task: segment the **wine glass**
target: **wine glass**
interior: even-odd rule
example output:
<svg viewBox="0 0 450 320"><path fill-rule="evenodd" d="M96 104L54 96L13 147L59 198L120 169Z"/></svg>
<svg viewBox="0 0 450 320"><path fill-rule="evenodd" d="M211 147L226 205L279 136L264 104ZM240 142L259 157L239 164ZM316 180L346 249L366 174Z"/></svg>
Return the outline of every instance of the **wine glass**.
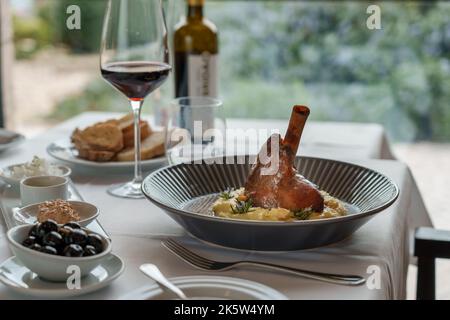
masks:
<svg viewBox="0 0 450 320"><path fill-rule="evenodd" d="M109 0L104 22L101 45L100 64L103 78L128 98L134 117L134 136L135 156L134 179L127 183L113 186L108 189L108 193L115 196L127 198L143 198L141 187L142 180L141 161L140 117L141 107L146 96L159 87L167 78L170 70L168 41L164 13L162 7L161 0Z"/></svg>

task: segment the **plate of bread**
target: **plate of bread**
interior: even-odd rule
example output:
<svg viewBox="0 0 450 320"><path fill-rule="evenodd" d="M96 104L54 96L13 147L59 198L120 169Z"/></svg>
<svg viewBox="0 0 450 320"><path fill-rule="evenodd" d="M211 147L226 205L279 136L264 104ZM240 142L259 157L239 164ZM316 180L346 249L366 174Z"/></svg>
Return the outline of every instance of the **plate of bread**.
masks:
<svg viewBox="0 0 450 320"><path fill-rule="evenodd" d="M51 143L47 148L47 152L53 157L59 160L70 164L88 167L117 169L134 168L134 137L133 114L128 114L120 118L95 123L85 128L76 128L69 138L64 139ZM142 166L143 170L153 169L166 163L165 150L165 132L161 129L152 128L147 121L141 120L140 124L141 134L141 152Z"/></svg>

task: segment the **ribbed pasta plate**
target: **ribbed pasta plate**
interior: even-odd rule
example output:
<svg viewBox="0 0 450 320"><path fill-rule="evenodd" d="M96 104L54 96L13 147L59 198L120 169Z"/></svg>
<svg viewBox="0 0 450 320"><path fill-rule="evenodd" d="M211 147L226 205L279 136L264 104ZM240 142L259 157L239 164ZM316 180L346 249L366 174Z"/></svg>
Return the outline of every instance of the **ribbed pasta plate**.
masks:
<svg viewBox="0 0 450 320"><path fill-rule="evenodd" d="M306 157L296 157L296 167L303 176L333 196L344 202L349 214L344 216L315 220L293 221L259 221L230 219L215 216L210 209L212 204L219 194L228 188L239 188L244 185L251 167L253 157L234 156L207 160L201 163L184 163L162 168L147 176L142 185L142 189L147 198L162 209L192 235L202 240L224 246L242 249L273 251L296 250L328 245L346 238L364 224L375 214L385 209L395 202L399 194L399 189L391 179L371 169L349 163L334 160Z"/></svg>

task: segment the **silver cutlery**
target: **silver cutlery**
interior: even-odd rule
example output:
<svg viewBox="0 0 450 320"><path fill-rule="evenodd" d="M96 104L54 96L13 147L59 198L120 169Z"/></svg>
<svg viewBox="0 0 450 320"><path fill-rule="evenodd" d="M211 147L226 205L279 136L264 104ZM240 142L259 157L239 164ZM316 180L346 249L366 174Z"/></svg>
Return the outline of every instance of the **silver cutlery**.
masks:
<svg viewBox="0 0 450 320"><path fill-rule="evenodd" d="M355 286L365 283L365 278L355 275L346 275L325 273L299 269L269 263L252 261L243 261L223 262L211 260L201 256L191 251L180 244L173 239L169 238L166 240L162 241L163 246L180 258L195 267L203 270L214 271L224 271L241 266L252 266L261 267L278 271L282 271L306 278L335 284Z"/></svg>
<svg viewBox="0 0 450 320"><path fill-rule="evenodd" d="M187 296L185 295L183 291L172 283L162 274L157 266L153 264L144 264L140 266L140 270L146 275L158 283L162 289L165 289L171 292L176 295L179 299L184 300L188 300Z"/></svg>

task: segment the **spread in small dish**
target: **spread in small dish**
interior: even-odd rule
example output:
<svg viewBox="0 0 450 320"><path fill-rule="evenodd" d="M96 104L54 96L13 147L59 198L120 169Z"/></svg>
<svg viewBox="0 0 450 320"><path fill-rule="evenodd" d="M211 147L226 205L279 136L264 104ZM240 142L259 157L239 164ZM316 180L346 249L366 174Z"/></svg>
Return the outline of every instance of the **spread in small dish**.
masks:
<svg viewBox="0 0 450 320"><path fill-rule="evenodd" d="M80 217L79 215L69 202L63 200L57 199L59 200L46 201L38 205L38 213L37 218L38 222L42 222L47 220L51 220L55 221L59 224L64 224L75 221L79 221Z"/></svg>

